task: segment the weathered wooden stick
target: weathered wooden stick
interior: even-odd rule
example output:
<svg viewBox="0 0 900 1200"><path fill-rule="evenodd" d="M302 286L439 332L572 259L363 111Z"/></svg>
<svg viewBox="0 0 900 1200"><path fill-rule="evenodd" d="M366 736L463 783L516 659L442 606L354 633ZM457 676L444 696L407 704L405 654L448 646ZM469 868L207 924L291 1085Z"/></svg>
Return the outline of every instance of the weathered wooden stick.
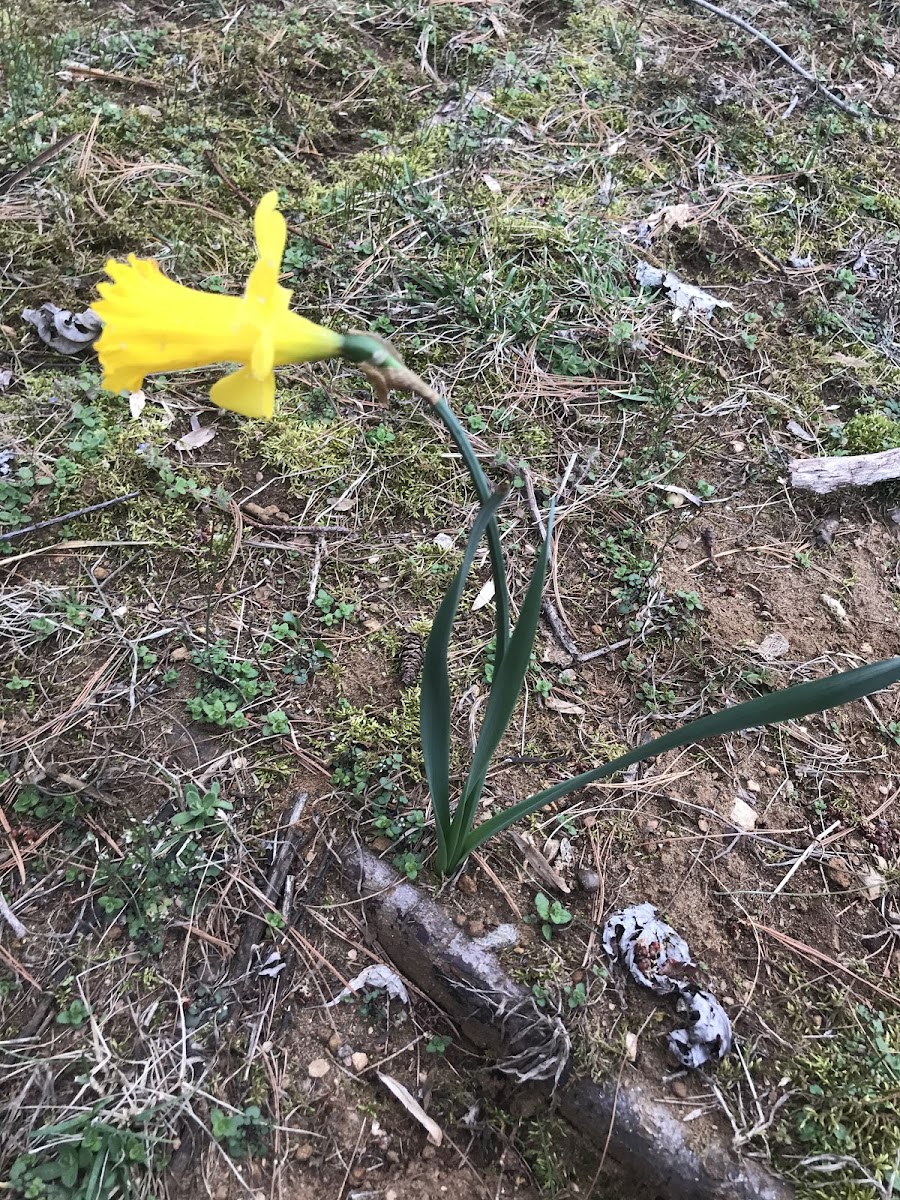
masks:
<svg viewBox="0 0 900 1200"><path fill-rule="evenodd" d="M363 897L369 927L394 965L447 1013L466 1038L494 1058L498 1068L523 1084L541 1088L556 1110L599 1152L608 1142L608 1153L644 1190L634 1194L666 1200L791 1200L794 1190L762 1164L732 1155L725 1138L717 1141L678 1120L676 1115L638 1083L625 1078L600 1082L576 1078L571 1070L568 1037L558 1017L536 1007L527 990L509 978L485 940L474 941L461 932L423 891L397 876L382 860L355 846L343 853L344 870L353 891Z"/></svg>
<svg viewBox="0 0 900 1200"><path fill-rule="evenodd" d="M862 487L889 480L900 478L900 448L871 454L839 457L825 457L791 460L790 465L792 487L824 495L843 487Z"/></svg>

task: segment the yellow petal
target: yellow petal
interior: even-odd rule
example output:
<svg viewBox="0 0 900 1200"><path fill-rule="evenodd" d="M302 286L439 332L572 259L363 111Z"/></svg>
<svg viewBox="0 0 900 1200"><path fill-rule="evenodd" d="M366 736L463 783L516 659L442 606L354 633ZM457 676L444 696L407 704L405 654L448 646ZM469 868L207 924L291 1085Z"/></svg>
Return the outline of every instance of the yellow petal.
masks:
<svg viewBox="0 0 900 1200"><path fill-rule="evenodd" d="M280 269L286 243L287 232L285 219L278 209L278 192L273 190L263 196L257 207L254 218L254 230L259 260L274 265L276 270Z"/></svg>
<svg viewBox="0 0 900 1200"><path fill-rule="evenodd" d="M210 397L213 403L220 407L248 417L271 419L274 409L275 381L274 373L270 372L262 379L255 378L250 368L244 367L239 370L224 377L211 388Z"/></svg>
<svg viewBox="0 0 900 1200"><path fill-rule="evenodd" d="M254 380L262 380L271 375L274 367L274 344L272 328L267 326L262 330L258 339L253 348L250 367Z"/></svg>

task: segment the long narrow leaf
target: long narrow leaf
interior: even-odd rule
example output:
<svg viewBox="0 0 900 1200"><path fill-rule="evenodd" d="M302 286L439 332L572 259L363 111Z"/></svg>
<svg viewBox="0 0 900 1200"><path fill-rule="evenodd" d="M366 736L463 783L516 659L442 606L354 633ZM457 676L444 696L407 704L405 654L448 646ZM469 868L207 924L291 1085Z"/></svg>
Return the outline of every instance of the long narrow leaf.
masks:
<svg viewBox="0 0 900 1200"><path fill-rule="evenodd" d="M456 846L462 845L472 825L491 759L507 729L522 688L529 665L541 611L542 596L551 540L554 512L551 506L547 524L547 534L540 552L503 663L495 669L481 730L471 763L462 799L455 814L451 839L451 860Z"/></svg>
<svg viewBox="0 0 900 1200"><path fill-rule="evenodd" d="M588 785L611 776L632 764L647 760L667 751L695 744L706 739L765 725L798 719L846 704L881 690L900 680L900 657L895 657L757 698L701 718L633 750L611 762L553 786L515 805L491 818L474 829L458 848L457 861L460 861L492 836L540 808Z"/></svg>
<svg viewBox="0 0 900 1200"><path fill-rule="evenodd" d="M420 692L420 732L424 763L435 816L438 844L438 866L443 871L446 860L450 827L449 767L450 755L451 706L448 666L448 649L458 606L480 542L486 528L505 497L502 492L489 497L476 518L468 540L461 565L442 601L435 618L426 644Z"/></svg>
<svg viewBox="0 0 900 1200"><path fill-rule="evenodd" d="M503 660L508 644L510 620L510 605L504 558L497 520L493 518L487 526L487 538L495 587L495 617L496 641L495 662L498 666ZM447 404L442 400L433 410L443 422L462 457L469 472L481 503L486 505L491 496L492 489L465 431Z"/></svg>

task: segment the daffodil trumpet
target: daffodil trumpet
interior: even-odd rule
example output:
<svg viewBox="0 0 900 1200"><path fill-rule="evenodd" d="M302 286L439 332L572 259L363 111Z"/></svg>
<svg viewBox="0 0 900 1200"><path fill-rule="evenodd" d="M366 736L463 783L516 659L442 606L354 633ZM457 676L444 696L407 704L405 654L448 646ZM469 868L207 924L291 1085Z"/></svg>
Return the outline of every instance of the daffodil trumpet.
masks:
<svg viewBox="0 0 900 1200"><path fill-rule="evenodd" d="M126 262L110 260L104 266L109 279L97 284L101 299L92 306L105 327L95 345L103 371L102 387L115 393L139 391L147 375L235 362L239 368L213 384L209 397L215 405L250 418L271 418L275 407L275 367L341 357L359 367L383 401L391 389L414 393L427 400L459 449L482 503L488 501L492 490L466 433L442 398L404 363L390 344L373 334L354 331L344 334L314 323L289 309L291 294L279 281L288 228L279 211L277 191L262 197L253 218L257 258L241 297L202 292L167 279L155 261L130 256ZM496 668L501 664L509 636L509 605L501 543L496 520L489 521L487 534L496 584Z"/></svg>
<svg viewBox="0 0 900 1200"><path fill-rule="evenodd" d="M105 326L96 346L103 371L102 387L116 393L139 390L146 375L234 362L239 368L214 384L209 395L214 404L249 417L271 418L274 410L275 366L339 357L346 350L355 361L365 356L359 341L315 323L290 310L291 292L279 283L287 230L274 190L261 199L253 219L257 257L242 297L234 297L197 291L166 278L156 262L130 256L125 263L110 259L104 267L110 279L97 285L101 298L93 307ZM376 353L379 344L373 340L371 350Z"/></svg>

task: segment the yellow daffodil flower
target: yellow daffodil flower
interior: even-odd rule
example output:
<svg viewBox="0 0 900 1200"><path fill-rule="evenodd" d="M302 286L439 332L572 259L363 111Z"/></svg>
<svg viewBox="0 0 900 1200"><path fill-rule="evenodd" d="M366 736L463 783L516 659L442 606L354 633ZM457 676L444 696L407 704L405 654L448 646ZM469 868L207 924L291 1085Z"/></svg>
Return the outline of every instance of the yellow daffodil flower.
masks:
<svg viewBox="0 0 900 1200"><path fill-rule="evenodd" d="M254 228L258 257L241 298L201 292L167 279L154 260L143 260L131 255L126 263L109 260L104 267L111 280L97 285L102 299L92 306L105 326L95 346L103 369L102 387L114 393L139 390L146 375L224 363L241 363L240 369L215 383L209 397L218 406L251 417L272 417L275 387L273 368L283 364L316 361L340 355L359 339L347 338L289 311L291 292L278 283L287 232L284 217L277 209L278 197L274 190L263 197L255 211Z"/></svg>

